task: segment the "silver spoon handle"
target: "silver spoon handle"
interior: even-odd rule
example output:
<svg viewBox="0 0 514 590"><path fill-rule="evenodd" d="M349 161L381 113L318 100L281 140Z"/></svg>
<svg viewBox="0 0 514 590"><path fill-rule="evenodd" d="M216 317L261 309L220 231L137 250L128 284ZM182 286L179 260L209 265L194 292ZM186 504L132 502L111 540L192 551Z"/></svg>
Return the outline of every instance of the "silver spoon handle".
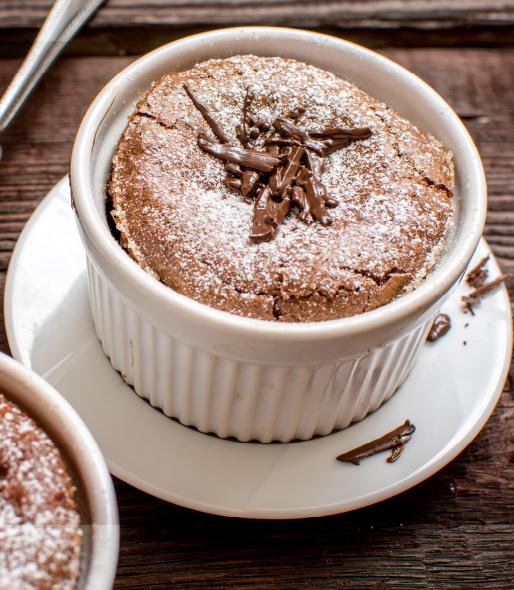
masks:
<svg viewBox="0 0 514 590"><path fill-rule="evenodd" d="M104 0L56 0L27 56L3 95L0 99L0 133L8 126L38 82L65 46L95 11Z"/></svg>

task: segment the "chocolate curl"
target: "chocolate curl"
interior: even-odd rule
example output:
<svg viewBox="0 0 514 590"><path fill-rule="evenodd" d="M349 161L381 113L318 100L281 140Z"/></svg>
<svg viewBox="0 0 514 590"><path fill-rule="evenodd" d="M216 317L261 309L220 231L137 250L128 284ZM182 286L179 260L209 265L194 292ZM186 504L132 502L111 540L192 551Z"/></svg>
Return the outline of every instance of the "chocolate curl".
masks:
<svg viewBox="0 0 514 590"><path fill-rule="evenodd" d="M278 157L280 154L280 148L276 145L266 145L266 141L265 143L265 146L266 152L270 154Z"/></svg>
<svg viewBox="0 0 514 590"><path fill-rule="evenodd" d="M184 83L183 87L185 91L193 103L195 107L199 110L202 115L211 128L213 132L219 140L221 142L225 144L230 143L227 137L221 128L211 115L207 107L203 104L201 102L188 85Z"/></svg>
<svg viewBox="0 0 514 590"><path fill-rule="evenodd" d="M307 152L306 155L307 164L313 175L314 176L321 178L324 166L324 160L320 157L318 157L310 152Z"/></svg>
<svg viewBox="0 0 514 590"><path fill-rule="evenodd" d="M304 142L310 139L308 133L298 127L293 123L285 118L279 117L272 124L275 129L281 134L285 136L300 142Z"/></svg>
<svg viewBox="0 0 514 590"><path fill-rule="evenodd" d="M292 139L282 138L278 138L274 137L276 138L271 138L267 139L264 143L265 146L273 146L294 147L301 147L302 143L298 141Z"/></svg>
<svg viewBox="0 0 514 590"><path fill-rule="evenodd" d="M435 319L429 331L427 338L427 342L434 342L445 335L449 331L451 327L451 320L449 316L445 314L439 314Z"/></svg>
<svg viewBox="0 0 514 590"><path fill-rule="evenodd" d="M247 88L243 104L242 114L243 112L242 121L242 125L238 126L237 133L238 138L243 146L243 147L248 148L249 146L249 141L250 137L248 131L248 108L250 103L251 97L250 93L249 88Z"/></svg>
<svg viewBox="0 0 514 590"><path fill-rule="evenodd" d="M273 126L280 134L301 145L322 155L325 147L323 143L311 140L309 134L285 118L280 117L273 122ZM282 145L286 145L284 142Z"/></svg>
<svg viewBox="0 0 514 590"><path fill-rule="evenodd" d="M234 190L240 190L241 188L241 180L237 178L231 177L226 177L224 180L224 185L228 188Z"/></svg>
<svg viewBox="0 0 514 590"><path fill-rule="evenodd" d="M269 204L271 201L271 191L269 187L265 187L260 192L255 200L252 233L251 231L250 238L254 243L259 243L272 240L276 232L268 220L273 218L273 212L270 211Z"/></svg>
<svg viewBox="0 0 514 590"><path fill-rule="evenodd" d="M320 184L312 177L305 183L305 191L310 212L315 218L319 220L321 224L327 226L331 224L332 220L327 210L326 209L321 187L319 186Z"/></svg>
<svg viewBox="0 0 514 590"><path fill-rule="evenodd" d="M324 152L325 146L323 143L314 141L312 140L308 140L303 142L303 145L308 149L313 151L322 157Z"/></svg>
<svg viewBox="0 0 514 590"><path fill-rule="evenodd" d="M224 167L226 171L236 176L237 176L241 175L242 171L241 167L238 165L234 164L230 162L227 162Z"/></svg>
<svg viewBox="0 0 514 590"><path fill-rule="evenodd" d="M281 163L282 157L273 156L265 152L237 147L230 144L218 144L211 141L203 135L198 138L198 144L200 148L216 157L233 163L264 172L270 172Z"/></svg>
<svg viewBox="0 0 514 590"><path fill-rule="evenodd" d="M483 284L479 287L475 289L470 293L466 295L462 295L461 298L467 310L474 316L474 306L479 305L482 298L496 289L512 276L511 274L502 274L488 283Z"/></svg>
<svg viewBox="0 0 514 590"><path fill-rule="evenodd" d="M352 140L345 138L340 139L329 139L324 142L324 147L322 152L322 156L325 157L333 153L338 150L343 148L349 146Z"/></svg>
<svg viewBox="0 0 514 590"><path fill-rule="evenodd" d="M298 172L301 165L301 160L304 155L306 150L301 147L297 148L293 148L292 153L288 155L288 160L283 167L275 169L269 180L269 184L273 196L281 196L291 184Z"/></svg>
<svg viewBox="0 0 514 590"><path fill-rule="evenodd" d="M358 128L351 128L333 127L320 132L309 131L309 135L313 138L320 139L341 139L345 138L359 140L368 139L372 133L368 127Z"/></svg>
<svg viewBox="0 0 514 590"><path fill-rule="evenodd" d="M256 190L259 185L260 178L259 174L254 171L249 170L245 170L242 177L241 190L244 197L251 196Z"/></svg>
<svg viewBox="0 0 514 590"><path fill-rule="evenodd" d="M317 189L324 200L326 208L335 208L338 204L337 200L328 196L325 186L321 183L321 177L324 166L324 162L323 158L318 157L307 150L306 155L307 164L312 173L313 181L317 185Z"/></svg>
<svg viewBox="0 0 514 590"><path fill-rule="evenodd" d="M361 460L387 450L392 450L391 455L387 458L387 462L391 463L397 460L401 454L405 445L408 443L416 429L414 425L407 419L403 424L392 431L379 438L338 456L337 461L346 462L359 465Z"/></svg>
<svg viewBox="0 0 514 590"><path fill-rule="evenodd" d="M292 147L304 147L315 152L316 153L321 156L325 150L326 146L324 143L307 140L303 142L298 141L294 139L280 138L271 138L266 140L264 145L272 145Z"/></svg>
<svg viewBox="0 0 514 590"><path fill-rule="evenodd" d="M488 271L485 267L490 257L491 256L487 255L467 274L466 279L467 284L472 287L477 288L482 287L486 283L488 276Z"/></svg>
<svg viewBox="0 0 514 590"><path fill-rule="evenodd" d="M327 193L326 188L321 181L317 177L313 176L311 181L317 186L317 190L321 197L324 201L325 207L329 209L336 208L339 203L335 198L329 197Z"/></svg>
<svg viewBox="0 0 514 590"><path fill-rule="evenodd" d="M280 203L270 199L268 205L268 210L269 216L265 218L267 222L274 227L276 227L281 224L282 224L286 216L290 209L291 205L291 197L287 194Z"/></svg>
<svg viewBox="0 0 514 590"><path fill-rule="evenodd" d="M300 186L293 186L291 193L291 203L297 206L300 211L299 217L301 221L308 224L312 222L312 217L309 209L305 192Z"/></svg>
<svg viewBox="0 0 514 590"><path fill-rule="evenodd" d="M323 197L323 191L320 187L318 182L314 179L311 171L305 167L301 169L296 181L298 185L304 188L308 208L313 217L319 220L324 225L330 225L332 221L326 209Z"/></svg>
<svg viewBox="0 0 514 590"><path fill-rule="evenodd" d="M295 180L296 180L296 184L301 187L305 186L307 181L312 177L312 173L307 167L303 166L300 170Z"/></svg>

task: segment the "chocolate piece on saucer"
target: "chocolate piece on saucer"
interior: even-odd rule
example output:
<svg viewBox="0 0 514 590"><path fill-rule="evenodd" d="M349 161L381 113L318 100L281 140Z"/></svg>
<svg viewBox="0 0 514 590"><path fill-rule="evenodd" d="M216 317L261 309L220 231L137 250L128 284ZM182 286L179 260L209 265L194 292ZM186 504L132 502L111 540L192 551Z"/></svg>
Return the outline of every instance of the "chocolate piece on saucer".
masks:
<svg viewBox="0 0 514 590"><path fill-rule="evenodd" d="M347 452L337 456L337 460L343 462L347 462L359 465L361 460L387 450L392 450L391 455L385 460L389 463L395 462L400 456L403 451L404 447L416 430L414 425L407 419L403 424L381 437Z"/></svg>
<svg viewBox="0 0 514 590"><path fill-rule="evenodd" d="M486 296L495 290L509 278L512 276L509 274L502 274L497 277L488 283L487 282L470 293L461 297L464 304L465 311L466 311L474 315L474 307L479 305L481 300Z"/></svg>
<svg viewBox="0 0 514 590"><path fill-rule="evenodd" d="M449 331L451 327L451 321L450 317L446 314L439 314L435 319L431 327L427 337L427 342L434 342L445 335Z"/></svg>
<svg viewBox="0 0 514 590"><path fill-rule="evenodd" d="M483 286L486 282L489 274L488 269L485 267L490 257L489 255L481 259L481 261L466 275L466 281L469 286L475 288L479 288Z"/></svg>

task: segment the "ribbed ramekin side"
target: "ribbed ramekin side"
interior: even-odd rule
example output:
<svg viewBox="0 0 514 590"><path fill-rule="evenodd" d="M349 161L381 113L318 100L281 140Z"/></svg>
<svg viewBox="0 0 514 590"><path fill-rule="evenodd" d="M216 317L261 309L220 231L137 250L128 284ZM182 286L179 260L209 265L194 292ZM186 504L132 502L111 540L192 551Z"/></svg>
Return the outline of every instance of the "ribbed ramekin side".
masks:
<svg viewBox="0 0 514 590"><path fill-rule="evenodd" d="M437 314L436 312L429 320L418 328L416 338L411 342L410 349L408 352L408 356L399 375L396 380L398 387L403 384L410 372L424 343L425 343L427 335Z"/></svg>
<svg viewBox="0 0 514 590"><path fill-rule="evenodd" d="M141 397L187 426L193 426L202 432L216 434L222 438L233 437L244 442L256 439L260 442L306 440L315 435L325 435L363 418L390 397L406 377L425 338L431 319L416 327L402 338L363 356L315 366L288 366L251 363L212 354L183 342L153 324L132 308L118 290L97 271L94 263L88 262L89 288L92 312L97 334L112 365Z"/></svg>

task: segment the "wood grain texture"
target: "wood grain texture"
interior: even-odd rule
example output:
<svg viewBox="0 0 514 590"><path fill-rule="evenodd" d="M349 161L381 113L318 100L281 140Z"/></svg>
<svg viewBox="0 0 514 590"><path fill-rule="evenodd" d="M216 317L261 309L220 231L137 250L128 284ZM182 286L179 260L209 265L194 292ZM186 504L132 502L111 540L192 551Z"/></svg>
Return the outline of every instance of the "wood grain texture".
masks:
<svg viewBox="0 0 514 590"><path fill-rule="evenodd" d="M513 432L514 400L510 379L498 406L483 432L457 459L431 479L396 498L354 513L321 519L273 522L226 519L197 513L162 502L116 480L122 529L120 560L115 588L124 589L219 589L236 590L291 589L320 590L361 589L452 590L484 588L495 590L512 590L514 543L514 437ZM0 165L0 290L4 284L6 268L18 234L40 199L67 170L72 139L86 106L104 83L132 60L128 58L70 58L60 61L44 81L25 110L1 140L4 152ZM514 271L514 50L394 49L384 53L414 71L436 88L460 114L476 141L483 158L491 194L486 235L504 271ZM18 64L16 60L0 60L0 89L6 84ZM6 351L5 330L0 328L0 346Z"/></svg>
<svg viewBox="0 0 514 590"><path fill-rule="evenodd" d="M434 46L489 47L514 46L514 0L280 0L150 0L107 0L97 14L64 51L69 55L133 55L146 52L179 37L218 27L245 25L277 25L306 28L339 36L373 47ZM19 57L25 55L48 11L52 0L0 0L0 55L6 57Z"/></svg>
<svg viewBox="0 0 514 590"><path fill-rule="evenodd" d="M185 0L108 0L92 22L92 26L159 25L180 25L228 23L306 24L310 25L339 24L344 27L357 26L390 27L405 26L423 28L449 28L462 25L469 26L487 24L499 26L514 22L514 0L462 0L455 2L444 0L317 0L282 0L278 2L274 0ZM0 0L0 21L2 27L36 27L40 25L51 4L51 0Z"/></svg>

